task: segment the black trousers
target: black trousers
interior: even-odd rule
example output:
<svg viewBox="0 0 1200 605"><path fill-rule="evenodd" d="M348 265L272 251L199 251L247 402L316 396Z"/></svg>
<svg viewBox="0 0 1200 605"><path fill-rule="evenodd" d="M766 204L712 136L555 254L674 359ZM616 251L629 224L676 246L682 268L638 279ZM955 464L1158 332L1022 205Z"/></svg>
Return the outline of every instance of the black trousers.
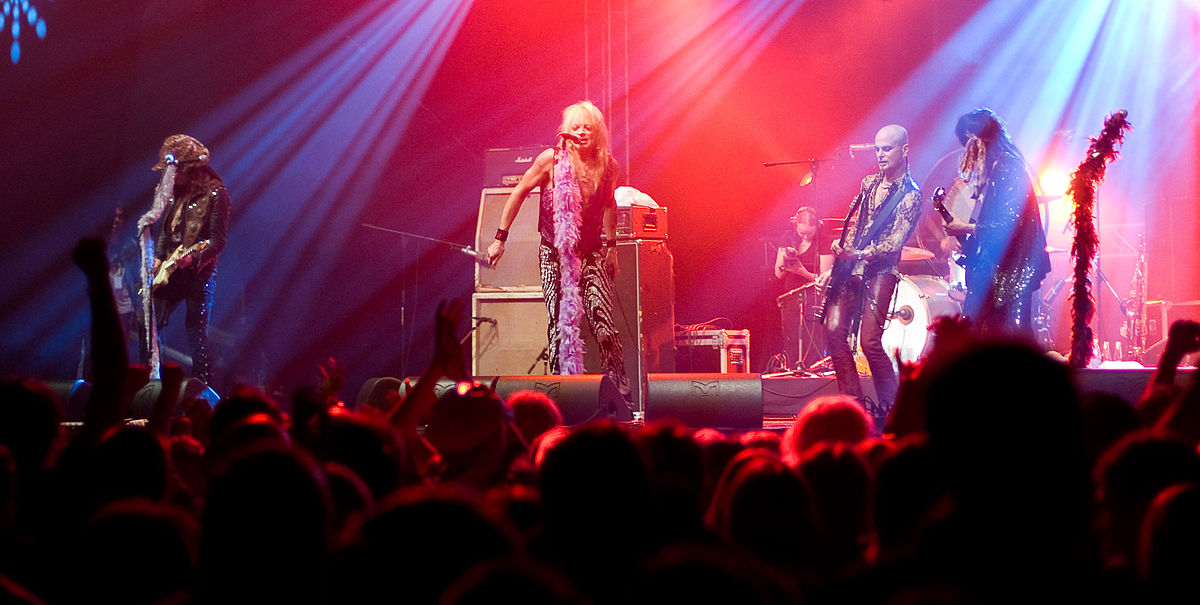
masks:
<svg viewBox="0 0 1200 605"><path fill-rule="evenodd" d="M860 335L860 343L869 366L881 409L888 409L894 401L898 387L898 379L891 360L883 349L882 336L898 278L890 272L880 272L865 278L861 276L852 276L843 284L831 291L832 301L824 319L828 334L827 346L835 370L840 392L861 399L863 395L849 339L858 323Z"/></svg>
<svg viewBox="0 0 1200 605"><path fill-rule="evenodd" d="M153 301L161 349L161 335L168 322L170 316L180 303L186 303L185 329L192 358L192 369L191 376L207 383L211 380L211 362L208 349L207 331L215 289L215 273L204 276L177 276L155 290Z"/></svg>

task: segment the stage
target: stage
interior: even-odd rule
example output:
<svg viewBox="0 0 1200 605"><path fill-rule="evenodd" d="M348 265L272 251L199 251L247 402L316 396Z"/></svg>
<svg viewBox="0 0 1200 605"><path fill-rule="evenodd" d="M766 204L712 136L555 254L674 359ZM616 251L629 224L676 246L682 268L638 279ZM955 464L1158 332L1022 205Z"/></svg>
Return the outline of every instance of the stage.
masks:
<svg viewBox="0 0 1200 605"><path fill-rule="evenodd" d="M546 394L558 404L566 425L580 424L603 416L623 422L675 421L693 428L712 428L732 432L763 429L782 430L808 405L819 396L838 394L837 382L833 376L791 376L744 373L653 373L648 375L644 410L626 410L614 384L603 375L591 374L572 376L536 375L512 376L477 376L477 381L493 385L499 395L506 398L520 390L535 390ZM1074 370L1075 383L1080 394L1113 393L1135 404L1154 374L1154 368L1106 368ZM873 406L875 392L870 376L859 375L864 396L869 401L867 408L881 429L887 412ZM368 385L388 384L404 393L406 386L402 381L373 379L362 390L356 405L365 405L372 396ZM1190 385L1196 368L1181 368L1176 375L1176 385ZM454 383L444 379L434 388L439 394L452 387ZM415 376L407 382L415 385Z"/></svg>

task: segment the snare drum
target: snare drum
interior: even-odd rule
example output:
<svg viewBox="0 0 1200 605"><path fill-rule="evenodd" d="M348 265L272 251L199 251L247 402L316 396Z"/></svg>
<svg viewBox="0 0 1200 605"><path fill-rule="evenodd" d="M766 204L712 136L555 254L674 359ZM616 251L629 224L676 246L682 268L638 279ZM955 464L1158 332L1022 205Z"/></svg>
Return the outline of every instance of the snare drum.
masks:
<svg viewBox="0 0 1200 605"><path fill-rule="evenodd" d="M894 351L899 350L900 361L911 362L926 354L932 343L932 333L929 328L935 319L962 313L961 304L949 296L950 288L944 280L935 276L919 275L902 275L897 284L888 320L882 335L883 348L890 358L895 359Z"/></svg>

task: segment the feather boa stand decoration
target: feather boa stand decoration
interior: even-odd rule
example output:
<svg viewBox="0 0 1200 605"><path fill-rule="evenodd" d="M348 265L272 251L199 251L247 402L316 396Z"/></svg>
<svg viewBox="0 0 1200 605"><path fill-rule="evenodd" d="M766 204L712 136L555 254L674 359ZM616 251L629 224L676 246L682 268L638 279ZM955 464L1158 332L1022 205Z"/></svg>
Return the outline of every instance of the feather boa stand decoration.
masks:
<svg viewBox="0 0 1200 605"><path fill-rule="evenodd" d="M565 375L584 374L583 357L583 344L580 327L583 311L583 304L580 289L582 262L576 250L582 225L582 192L574 176L568 150L562 149L557 155L554 170L554 184L552 205L555 231L554 242L559 258L560 275L559 284L560 291L557 323L559 342L560 373Z"/></svg>
<svg viewBox="0 0 1200 605"><path fill-rule="evenodd" d="M1132 127L1126 120L1127 111L1122 109L1108 116L1099 137L1092 137L1087 155L1072 175L1067 194L1074 204L1072 219L1075 235L1070 254L1075 260L1073 275L1074 281L1071 294L1072 306L1072 324L1070 366L1078 368L1086 367L1093 357L1093 332L1090 325L1095 313L1095 302L1091 289L1090 273L1098 248L1098 237L1094 220L1095 185L1104 179L1107 164L1115 160L1119 153L1115 147L1124 140L1124 132Z"/></svg>
<svg viewBox="0 0 1200 605"><path fill-rule="evenodd" d="M154 275L153 266L155 255L151 226L157 222L165 210L167 204L173 194L177 166L173 161L164 166L162 177L156 189L152 208L140 218L137 224L141 247L141 259L140 292L142 303L145 345L149 355L148 365L151 379L159 379L160 361L156 321L154 316L151 289Z"/></svg>

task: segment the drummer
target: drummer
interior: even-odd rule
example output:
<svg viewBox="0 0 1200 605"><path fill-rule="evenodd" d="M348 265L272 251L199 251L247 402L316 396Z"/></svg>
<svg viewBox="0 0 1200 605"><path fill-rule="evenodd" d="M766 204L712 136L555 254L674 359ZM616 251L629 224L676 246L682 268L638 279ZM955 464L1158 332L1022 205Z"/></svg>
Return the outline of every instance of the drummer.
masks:
<svg viewBox="0 0 1200 605"><path fill-rule="evenodd" d="M831 269L834 257L830 250L830 241L822 230L815 209L809 206L798 208L789 221L789 228L779 242L774 269L775 278L782 280L786 295L780 298L781 321L787 359L794 364L795 369L808 369L825 357L825 330L818 316L822 297L814 283L820 274Z"/></svg>

